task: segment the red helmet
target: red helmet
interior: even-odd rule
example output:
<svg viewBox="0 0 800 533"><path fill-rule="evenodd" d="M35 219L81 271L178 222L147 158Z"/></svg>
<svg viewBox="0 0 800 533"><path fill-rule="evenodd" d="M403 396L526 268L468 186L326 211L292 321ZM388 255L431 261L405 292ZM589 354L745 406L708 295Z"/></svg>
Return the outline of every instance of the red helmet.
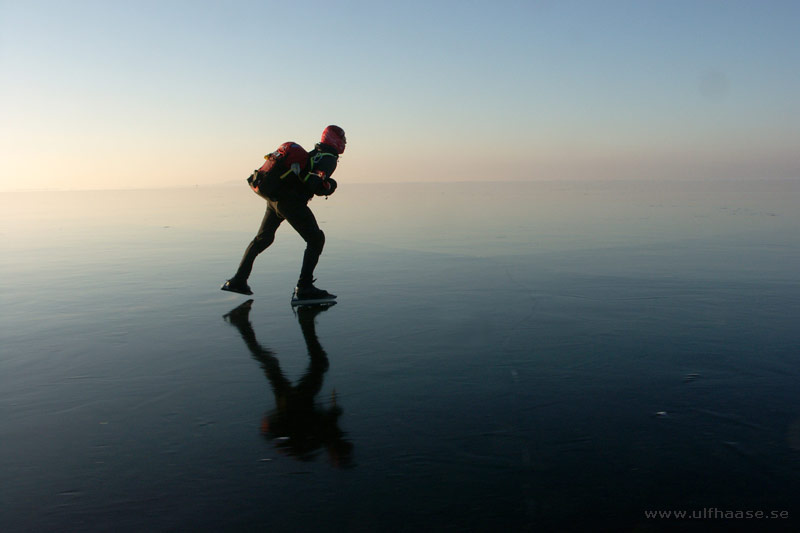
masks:
<svg viewBox="0 0 800 533"><path fill-rule="evenodd" d="M324 144L330 145L336 149L339 154L344 152L346 144L346 139L344 130L340 127L334 125L330 125L325 128L322 134L321 141Z"/></svg>

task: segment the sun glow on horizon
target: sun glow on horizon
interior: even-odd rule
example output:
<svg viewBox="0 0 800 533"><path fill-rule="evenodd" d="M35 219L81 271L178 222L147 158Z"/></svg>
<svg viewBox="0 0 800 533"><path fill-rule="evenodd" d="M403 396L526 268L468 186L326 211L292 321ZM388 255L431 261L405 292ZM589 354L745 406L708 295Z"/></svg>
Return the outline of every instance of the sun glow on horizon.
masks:
<svg viewBox="0 0 800 533"><path fill-rule="evenodd" d="M47 188L117 188L208 185L238 179L267 152L288 139L312 147L325 124L342 124L350 142L340 170L342 179L380 182L533 179L800 178L798 104L800 54L793 35L800 7L792 3L755 6L683 1L666 4L509 2L491 3L493 17L486 18L486 4L349 5L341 8L316 1L302 8L281 6L283 20L303 20L305 39L298 40L292 27L279 25L264 33L262 23L275 15L275 7L245 2L218 5L181 2L136 4L87 2L74 5L46 2L2 3L0 65L4 80L0 90L4 119L0 127L0 190Z"/></svg>

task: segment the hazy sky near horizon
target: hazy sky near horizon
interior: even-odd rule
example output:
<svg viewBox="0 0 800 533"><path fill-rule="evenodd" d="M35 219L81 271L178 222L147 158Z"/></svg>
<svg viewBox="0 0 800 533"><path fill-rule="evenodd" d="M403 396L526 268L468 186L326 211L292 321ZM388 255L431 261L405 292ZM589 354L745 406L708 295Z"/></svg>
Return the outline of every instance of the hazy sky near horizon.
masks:
<svg viewBox="0 0 800 533"><path fill-rule="evenodd" d="M532 1L358 1L324 2L136 0L76 1L0 0L0 143L0 190L51 188L115 188L203 185L243 179L279 143L293 139L310 149L327 123L345 127L349 143L336 177L357 182L510 179L678 178L685 179L800 178L800 45L800 1Z"/></svg>

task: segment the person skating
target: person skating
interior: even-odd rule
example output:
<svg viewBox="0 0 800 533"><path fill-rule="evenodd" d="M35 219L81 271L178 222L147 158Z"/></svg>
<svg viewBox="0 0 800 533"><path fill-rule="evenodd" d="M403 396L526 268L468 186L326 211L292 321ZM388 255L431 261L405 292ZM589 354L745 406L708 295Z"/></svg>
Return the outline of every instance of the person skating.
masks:
<svg viewBox="0 0 800 533"><path fill-rule="evenodd" d="M331 176L336 169L339 155L344 152L346 144L345 131L338 126L330 125L324 129L321 140L308 155L308 160L302 171L290 173L280 180L279 186L267 198L267 208L258 233L248 246L234 276L225 282L221 289L227 291L250 295L252 291L247 283L257 256L272 244L277 229L285 219L297 231L306 243L300 275L293 296L293 303L329 300L336 296L314 286L313 274L324 246L325 236L308 204L313 195L329 196L337 189L337 183Z"/></svg>

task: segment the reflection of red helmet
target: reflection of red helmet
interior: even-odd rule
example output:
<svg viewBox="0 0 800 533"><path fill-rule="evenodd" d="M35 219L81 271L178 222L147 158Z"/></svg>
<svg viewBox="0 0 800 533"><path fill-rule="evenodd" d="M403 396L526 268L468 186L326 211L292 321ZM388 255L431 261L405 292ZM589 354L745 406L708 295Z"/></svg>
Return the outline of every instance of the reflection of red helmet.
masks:
<svg viewBox="0 0 800 533"><path fill-rule="evenodd" d="M344 152L346 144L346 139L344 130L340 127L334 125L330 125L324 129L322 135L321 142L335 148L339 154Z"/></svg>

